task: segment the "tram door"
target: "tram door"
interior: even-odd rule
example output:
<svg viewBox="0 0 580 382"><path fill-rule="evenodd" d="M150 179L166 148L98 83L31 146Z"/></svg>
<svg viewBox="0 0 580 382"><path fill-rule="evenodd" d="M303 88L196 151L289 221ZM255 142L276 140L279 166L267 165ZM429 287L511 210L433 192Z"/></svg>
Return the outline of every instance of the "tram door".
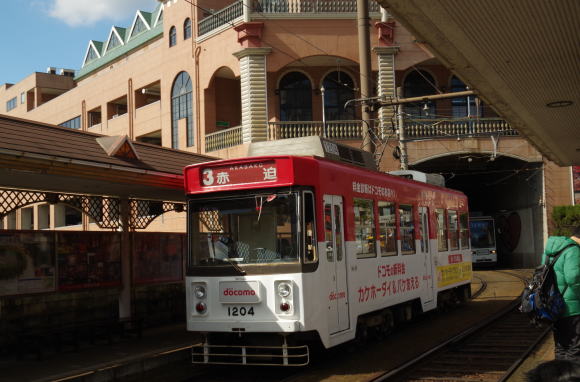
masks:
<svg viewBox="0 0 580 382"><path fill-rule="evenodd" d="M343 202L341 196L324 195L324 213L326 257L330 267L329 291L328 295L329 301L329 307L328 324L330 333L335 333L349 328L349 316L348 299L346 262L344 236Z"/></svg>
<svg viewBox="0 0 580 382"><path fill-rule="evenodd" d="M419 207L419 212L421 235L420 250L422 255L424 259L425 269L424 273L427 278L423 278L426 283L428 291L428 297L426 302L432 301L434 296L433 285L433 261L430 248L429 233L429 222L428 207Z"/></svg>

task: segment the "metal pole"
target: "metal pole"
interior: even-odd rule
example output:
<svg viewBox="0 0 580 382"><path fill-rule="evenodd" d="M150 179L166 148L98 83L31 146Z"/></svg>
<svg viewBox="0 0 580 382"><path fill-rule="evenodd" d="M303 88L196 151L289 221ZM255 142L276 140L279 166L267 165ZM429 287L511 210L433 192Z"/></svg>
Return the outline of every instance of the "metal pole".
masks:
<svg viewBox="0 0 580 382"><path fill-rule="evenodd" d="M326 128L325 106L325 89L323 85L320 89L321 93L322 101L322 116L323 128L322 135L325 139L327 137Z"/></svg>
<svg viewBox="0 0 580 382"><path fill-rule="evenodd" d="M359 51L360 73L360 80L361 98L367 98L371 96L370 91L371 68L370 57L370 46L369 25L370 23L368 9L368 0L357 0L357 21L358 29ZM363 131L363 150L368 151L372 153L374 150L369 130L365 134ZM372 123L369 108L366 104L363 104L361 116L363 121L366 121L370 124Z"/></svg>
<svg viewBox="0 0 580 382"><path fill-rule="evenodd" d="M397 116L399 135L400 160L400 166L401 170L408 170L408 162L406 142L405 140L406 138L404 127L403 108L402 104L399 104L398 109ZM402 88L397 86L397 101L402 99Z"/></svg>
<svg viewBox="0 0 580 382"><path fill-rule="evenodd" d="M458 98L476 95L476 91L468 90L467 91L447 93L438 94L407 98L398 98L394 101L382 102L378 103L377 107L381 107L409 103L418 103L431 100L447 99L452 98Z"/></svg>

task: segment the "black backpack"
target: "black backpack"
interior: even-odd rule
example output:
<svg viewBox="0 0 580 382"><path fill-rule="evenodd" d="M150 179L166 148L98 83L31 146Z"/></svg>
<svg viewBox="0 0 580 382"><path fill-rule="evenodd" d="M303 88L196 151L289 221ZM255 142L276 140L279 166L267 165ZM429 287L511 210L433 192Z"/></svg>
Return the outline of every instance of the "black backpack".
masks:
<svg viewBox="0 0 580 382"><path fill-rule="evenodd" d="M559 319L564 311L565 305L562 295L565 291L560 292L557 285L556 280L555 273L553 269L555 263L563 251L577 244L570 244L552 255L547 255L545 264L538 266L535 270L531 280L522 293L521 302L519 309L520 311L529 315L531 323L536 326L541 326L545 323L552 323Z"/></svg>

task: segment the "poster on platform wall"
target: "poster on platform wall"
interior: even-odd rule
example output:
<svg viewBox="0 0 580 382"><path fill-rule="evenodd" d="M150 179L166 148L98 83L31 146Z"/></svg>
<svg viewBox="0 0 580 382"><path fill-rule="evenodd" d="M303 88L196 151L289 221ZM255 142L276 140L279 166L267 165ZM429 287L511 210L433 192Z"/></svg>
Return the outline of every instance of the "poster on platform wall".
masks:
<svg viewBox="0 0 580 382"><path fill-rule="evenodd" d="M54 236L52 232L4 231L0 231L0 296L32 293L51 292L55 290L55 268L54 245Z"/></svg>
<svg viewBox="0 0 580 382"><path fill-rule="evenodd" d="M58 265L58 290L73 290L85 288L117 286L121 285L121 238L120 233L112 232L56 232L56 250Z"/></svg>
<svg viewBox="0 0 580 382"><path fill-rule="evenodd" d="M135 233L134 238L133 267L133 279L135 283L176 282L183 280L182 272L185 247L185 234L175 233Z"/></svg>

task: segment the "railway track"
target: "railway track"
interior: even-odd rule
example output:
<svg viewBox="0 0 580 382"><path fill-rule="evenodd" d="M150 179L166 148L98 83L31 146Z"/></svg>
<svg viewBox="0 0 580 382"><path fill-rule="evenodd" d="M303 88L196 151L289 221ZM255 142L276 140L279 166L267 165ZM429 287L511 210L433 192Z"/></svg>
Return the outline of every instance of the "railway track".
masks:
<svg viewBox="0 0 580 382"><path fill-rule="evenodd" d="M407 381L427 382L432 381L506 381L526 357L546 335L550 328L537 328L530 325L527 316L517 311L518 301L514 301L508 307L492 317L467 330L396 369L373 378L372 381L388 381L392 382ZM524 280L522 276L509 272L499 271L503 273Z"/></svg>

